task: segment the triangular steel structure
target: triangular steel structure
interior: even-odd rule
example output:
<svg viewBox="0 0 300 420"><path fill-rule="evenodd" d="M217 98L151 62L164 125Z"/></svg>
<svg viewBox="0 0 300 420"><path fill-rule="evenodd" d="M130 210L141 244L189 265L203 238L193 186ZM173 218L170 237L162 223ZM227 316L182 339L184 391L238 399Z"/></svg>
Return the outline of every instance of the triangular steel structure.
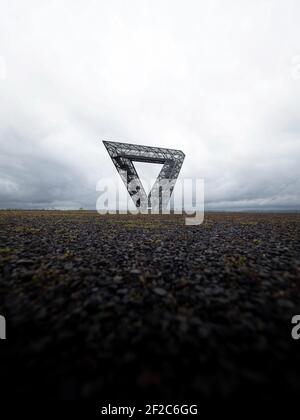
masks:
<svg viewBox="0 0 300 420"><path fill-rule="evenodd" d="M155 147L124 143L107 141L103 141L104 144L136 207L145 212L148 208L158 211L166 207L171 196L185 156L183 152L179 150ZM164 164L148 196L146 193L135 168L133 162L143 162ZM162 199L162 190L164 193L164 199Z"/></svg>

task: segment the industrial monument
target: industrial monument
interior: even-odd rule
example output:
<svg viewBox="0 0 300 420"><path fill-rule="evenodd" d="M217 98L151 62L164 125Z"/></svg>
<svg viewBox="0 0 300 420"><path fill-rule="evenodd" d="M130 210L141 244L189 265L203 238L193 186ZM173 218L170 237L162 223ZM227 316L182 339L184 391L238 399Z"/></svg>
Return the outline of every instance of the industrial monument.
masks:
<svg viewBox="0 0 300 420"><path fill-rule="evenodd" d="M167 207L182 165L185 157L184 153L179 150L164 148L108 141L103 142L135 205L141 211L161 212ZM163 166L148 196L147 195L133 163L134 162L141 162L162 164Z"/></svg>

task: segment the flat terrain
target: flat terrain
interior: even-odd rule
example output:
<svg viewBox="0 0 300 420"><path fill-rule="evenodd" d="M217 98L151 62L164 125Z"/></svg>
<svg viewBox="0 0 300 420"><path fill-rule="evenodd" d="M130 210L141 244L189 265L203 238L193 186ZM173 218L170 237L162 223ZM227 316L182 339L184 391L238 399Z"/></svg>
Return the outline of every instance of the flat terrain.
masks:
<svg viewBox="0 0 300 420"><path fill-rule="evenodd" d="M138 395L172 400L234 398L250 395L254 398L270 398L300 395L300 342L291 338L291 316L300 313L299 297L300 279L300 214L206 214L204 225L187 227L181 216L101 216L92 212L37 211L33 212L0 211L0 313L7 319L7 341L0 341L1 383L7 385L6 394L53 398L96 398Z"/></svg>

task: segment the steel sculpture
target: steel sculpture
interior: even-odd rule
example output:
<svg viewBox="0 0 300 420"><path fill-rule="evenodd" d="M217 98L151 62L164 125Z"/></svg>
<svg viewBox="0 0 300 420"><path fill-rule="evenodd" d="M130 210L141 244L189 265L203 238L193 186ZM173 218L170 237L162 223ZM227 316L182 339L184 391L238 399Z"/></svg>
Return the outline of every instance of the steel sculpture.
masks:
<svg viewBox="0 0 300 420"><path fill-rule="evenodd" d="M185 157L184 153L179 150L164 148L147 146L117 142L107 141L103 141L104 144L135 205L139 210L144 211L150 210L160 212L167 207L182 165ZM164 164L148 196L146 193L135 168L133 162L143 162Z"/></svg>

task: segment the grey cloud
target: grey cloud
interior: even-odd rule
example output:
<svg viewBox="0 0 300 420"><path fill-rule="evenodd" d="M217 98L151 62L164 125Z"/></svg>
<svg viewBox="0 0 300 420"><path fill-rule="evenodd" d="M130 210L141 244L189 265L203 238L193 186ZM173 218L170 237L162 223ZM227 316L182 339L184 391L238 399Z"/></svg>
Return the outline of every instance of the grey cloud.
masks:
<svg viewBox="0 0 300 420"><path fill-rule="evenodd" d="M6 62L6 79L0 79L0 207L49 208L95 208L97 194L95 190L97 181L104 176L117 177L115 170L100 140L104 139L179 148L185 152L186 157L181 173L182 177L199 177L205 179L205 199L208 208L280 208L300 209L300 129L299 125L300 95L300 80L293 78L292 58L300 53L299 1L293 0L275 0L271 2L222 0L210 2L166 0L160 1L133 0L129 4L119 0L86 2L82 0L41 2L34 0L3 0L0 19L0 55Z"/></svg>

